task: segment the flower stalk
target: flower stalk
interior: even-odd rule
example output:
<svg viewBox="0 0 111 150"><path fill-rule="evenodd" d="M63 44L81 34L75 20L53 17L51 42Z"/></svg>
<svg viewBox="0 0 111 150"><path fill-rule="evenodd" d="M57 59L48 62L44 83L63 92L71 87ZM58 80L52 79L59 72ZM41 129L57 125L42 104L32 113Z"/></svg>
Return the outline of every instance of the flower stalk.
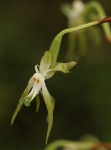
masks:
<svg viewBox="0 0 111 150"><path fill-rule="evenodd" d="M111 17L107 18L105 18L98 21L95 21L85 24L79 26L66 29L62 31L58 34L56 36L52 42L52 43L49 50L51 54L51 61L52 59L51 67L54 67L56 63L58 55L60 48L61 43L63 35L67 33L69 33L77 31L88 28L95 26L96 26L100 25L104 23L111 22ZM109 37L111 40L111 34L110 32L110 37ZM109 35L109 32L108 33Z"/></svg>

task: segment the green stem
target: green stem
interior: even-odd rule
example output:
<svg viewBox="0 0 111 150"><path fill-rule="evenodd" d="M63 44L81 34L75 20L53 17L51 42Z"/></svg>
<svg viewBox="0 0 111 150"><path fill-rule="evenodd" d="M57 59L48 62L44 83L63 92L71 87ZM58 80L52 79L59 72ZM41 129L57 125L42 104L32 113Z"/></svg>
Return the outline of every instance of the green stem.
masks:
<svg viewBox="0 0 111 150"><path fill-rule="evenodd" d="M58 34L56 36L52 42L52 43L49 50L51 53L51 58L52 62L51 67L54 67L56 64L57 59L60 47L63 35L67 33L73 32L76 31L87 28L89 28L89 27L97 25L98 21L94 21L94 22L89 23L75 27L66 29L62 31Z"/></svg>
<svg viewBox="0 0 111 150"><path fill-rule="evenodd" d="M57 59L60 48L61 43L63 35L67 33L73 32L76 31L87 28L94 26L99 25L106 22L110 22L111 20L111 18L105 18L98 21L95 21L85 24L79 26L66 29L65 29L59 33L55 36L54 40L53 40L49 50L51 54L51 68L55 66L56 64Z"/></svg>

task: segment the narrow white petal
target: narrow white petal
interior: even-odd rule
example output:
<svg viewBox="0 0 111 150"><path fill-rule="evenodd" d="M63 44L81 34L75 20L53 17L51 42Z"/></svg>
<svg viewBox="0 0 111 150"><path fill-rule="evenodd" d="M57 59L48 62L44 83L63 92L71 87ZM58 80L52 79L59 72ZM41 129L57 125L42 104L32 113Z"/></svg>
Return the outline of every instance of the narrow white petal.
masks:
<svg viewBox="0 0 111 150"><path fill-rule="evenodd" d="M39 65L35 65L35 69L36 73L39 73L39 68L38 70Z"/></svg>
<svg viewBox="0 0 111 150"><path fill-rule="evenodd" d="M33 94L35 90L36 89L32 88L31 92L25 97L30 98Z"/></svg>
<svg viewBox="0 0 111 150"><path fill-rule="evenodd" d="M32 101L38 93L38 92L39 91L35 90L31 99Z"/></svg>

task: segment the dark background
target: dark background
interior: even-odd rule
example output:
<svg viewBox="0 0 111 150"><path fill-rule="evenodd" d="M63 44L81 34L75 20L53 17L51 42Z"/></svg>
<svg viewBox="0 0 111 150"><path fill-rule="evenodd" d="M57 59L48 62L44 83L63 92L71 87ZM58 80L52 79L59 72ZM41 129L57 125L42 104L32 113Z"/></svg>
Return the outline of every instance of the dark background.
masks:
<svg viewBox="0 0 111 150"><path fill-rule="evenodd" d="M21 94L25 87L29 79L34 74L34 65L39 63L44 51L48 50L52 40L56 34L66 27L67 29L67 20L60 10L60 5L64 2L73 2L66 0L26 0L21 0L17 1L11 0L0 0L0 150L41 150L45 145L45 137L47 128L46 119L46 115L47 113L45 105L41 97L41 106L38 114L35 113L35 102L34 100L29 108L24 106L18 115L13 126L10 125L11 118ZM47 86L50 92L56 98L56 105L54 113L54 122L52 131L50 136L49 143L58 139L79 140L84 134L92 134L102 141L111 142L111 45L103 37L101 45L98 48L91 43L85 56L80 59L78 64L71 72L71 74L65 75L58 72L54 77L47 81ZM111 4L110 0L103 1L99 0L105 9L108 16L111 16L110 8ZM66 48L64 40L63 39L61 50L61 62L62 60L62 56Z"/></svg>

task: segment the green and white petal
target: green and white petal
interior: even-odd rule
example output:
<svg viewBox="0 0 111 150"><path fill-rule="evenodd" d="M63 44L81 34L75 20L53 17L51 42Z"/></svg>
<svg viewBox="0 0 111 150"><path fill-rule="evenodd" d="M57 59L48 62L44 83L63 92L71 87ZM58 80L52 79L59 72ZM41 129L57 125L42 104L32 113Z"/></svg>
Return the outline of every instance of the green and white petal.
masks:
<svg viewBox="0 0 111 150"><path fill-rule="evenodd" d="M54 77L52 76L56 73L54 71L50 71L53 69L49 69L46 73L45 75L45 79L50 79L48 78Z"/></svg>
<svg viewBox="0 0 111 150"><path fill-rule="evenodd" d="M47 118L48 124L48 126L46 138L46 145L50 134L53 122L53 113L54 105L52 101L52 99L49 93L45 84L44 80L43 79L42 86L42 94L47 108L48 114Z"/></svg>
<svg viewBox="0 0 111 150"><path fill-rule="evenodd" d="M76 62L72 61L71 62L65 63L59 63L53 68L49 70L53 72L59 71L65 73L69 73L69 70L77 64Z"/></svg>
<svg viewBox="0 0 111 150"><path fill-rule="evenodd" d="M42 83L43 77L40 73L35 73L32 77L33 83L32 88L30 92L25 98L24 104L27 106L30 106L30 104L34 98L35 98L37 94L39 94L40 91L42 87Z"/></svg>
<svg viewBox="0 0 111 150"><path fill-rule="evenodd" d="M44 53L44 55L41 60L40 65L40 72L43 76L45 74L50 67L51 65L51 56L49 51L48 51Z"/></svg>

